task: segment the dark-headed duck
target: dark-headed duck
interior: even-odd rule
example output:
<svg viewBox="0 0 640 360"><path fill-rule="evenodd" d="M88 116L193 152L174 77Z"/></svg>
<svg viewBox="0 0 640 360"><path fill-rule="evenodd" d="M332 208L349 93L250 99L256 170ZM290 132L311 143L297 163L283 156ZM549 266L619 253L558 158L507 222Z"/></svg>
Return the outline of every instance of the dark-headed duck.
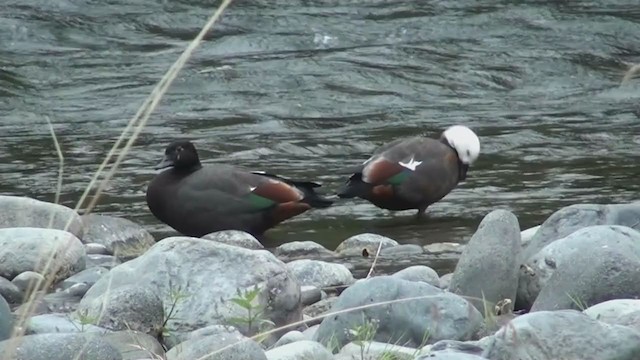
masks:
<svg viewBox="0 0 640 360"><path fill-rule="evenodd" d="M149 183L146 195L147 204L152 214L158 219L184 235L198 237L217 231L226 230L240 230L245 231L257 237L283 221L298 215L312 208L325 208L331 205L332 201L319 196L314 190L319 184L312 182L290 180L279 176L224 164L202 165L194 145L188 141L178 141L172 143L166 148L164 157L155 169L171 168L160 173Z"/></svg>
<svg viewBox="0 0 640 360"><path fill-rule="evenodd" d="M379 208L397 211L401 210L418 209L417 216L421 216L430 205L440 200L456 187L459 182L466 179L468 169L477 159L480 153L480 141L474 132L466 126L455 125L446 129L438 139L418 136L397 140L381 146L373 152L373 155L362 164L358 166L345 185L338 193L339 198L350 198L357 197L367 200Z"/></svg>

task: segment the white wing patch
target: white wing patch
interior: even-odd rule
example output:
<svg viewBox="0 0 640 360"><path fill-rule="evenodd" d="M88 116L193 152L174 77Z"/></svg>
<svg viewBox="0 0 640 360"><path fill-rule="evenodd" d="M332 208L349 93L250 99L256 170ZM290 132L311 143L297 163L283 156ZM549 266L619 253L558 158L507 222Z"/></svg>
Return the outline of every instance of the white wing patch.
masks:
<svg viewBox="0 0 640 360"><path fill-rule="evenodd" d="M398 164L412 171L415 171L416 167L423 163L421 162L423 161L418 161L414 160L414 157L410 157L412 158L406 163L401 162L403 161L398 162Z"/></svg>
<svg viewBox="0 0 640 360"><path fill-rule="evenodd" d="M252 192L258 187L253 186L252 188L250 185L250 191Z"/></svg>

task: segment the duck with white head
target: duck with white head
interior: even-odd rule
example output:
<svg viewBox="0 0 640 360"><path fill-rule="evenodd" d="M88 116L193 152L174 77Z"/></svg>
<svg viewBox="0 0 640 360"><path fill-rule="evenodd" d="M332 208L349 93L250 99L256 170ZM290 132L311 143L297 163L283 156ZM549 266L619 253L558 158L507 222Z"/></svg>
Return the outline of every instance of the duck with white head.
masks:
<svg viewBox="0 0 640 360"><path fill-rule="evenodd" d="M469 167L475 163L480 153L480 142L478 136L469 128L463 125L453 125L442 132L439 139L422 136L415 136L396 140L381 146L373 152L372 156L357 167L337 195L341 198L360 198L368 201L380 208L395 211L417 209L417 215L421 216L430 205L439 201L456 187L459 182L466 180Z"/></svg>

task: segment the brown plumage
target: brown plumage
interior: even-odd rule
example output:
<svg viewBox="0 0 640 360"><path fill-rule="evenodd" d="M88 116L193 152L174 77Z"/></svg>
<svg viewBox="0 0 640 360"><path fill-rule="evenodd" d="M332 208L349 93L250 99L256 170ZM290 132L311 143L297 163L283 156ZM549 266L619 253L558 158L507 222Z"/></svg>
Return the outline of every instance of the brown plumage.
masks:
<svg viewBox="0 0 640 360"><path fill-rule="evenodd" d="M378 148L368 160L356 168L344 187L337 193L340 198L360 197L381 208L396 211L400 210L417 209L420 216L428 206L440 200L466 178L469 165L477 159L480 149L478 139L470 129L457 125L446 130L439 139L416 136L391 142Z"/></svg>
<svg viewBox="0 0 640 360"><path fill-rule="evenodd" d="M146 196L148 207L155 217L184 235L200 237L209 233L222 230L242 230L259 237L267 230L312 208L323 208L331 205L332 201L319 196L314 189L321 185L311 182L290 180L276 175L259 172L253 172L239 167L223 164L202 166L194 145L187 141L171 143L166 149L164 158L156 168L170 168L158 174L149 184Z"/></svg>

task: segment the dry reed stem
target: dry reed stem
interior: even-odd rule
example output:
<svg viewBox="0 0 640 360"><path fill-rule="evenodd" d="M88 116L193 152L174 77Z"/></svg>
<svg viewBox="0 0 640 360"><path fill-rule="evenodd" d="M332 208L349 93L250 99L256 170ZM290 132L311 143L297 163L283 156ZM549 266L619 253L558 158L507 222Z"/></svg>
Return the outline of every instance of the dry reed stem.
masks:
<svg viewBox="0 0 640 360"><path fill-rule="evenodd" d="M98 178L126 136L142 115L142 118L117 158L111 169L96 191L92 200L84 211L88 214L92 210L102 192L137 138L146 125L150 116L171 84L176 78L178 73L186 63L195 49L200 43L206 34L217 21L227 7L231 4L232 0L224 0L207 22L200 32L169 70L162 78L125 128L116 142L92 178L75 207L73 211L78 212L89 192L94 186ZM47 289L52 283L54 277L50 276L42 287L42 281L38 280L34 290L28 300L27 310L22 313L19 322L22 326L16 326L11 337L16 338L23 335L25 330L24 322L29 318L36 306L37 288ZM64 159L51 125L52 136L59 156ZM44 268L43 273L48 274L54 257L52 255ZM62 177L60 172L59 177L59 187L55 199L59 199ZM64 230L68 229L74 218L70 217L65 225ZM12 352L16 347L11 346L7 355L11 358ZM65 164L61 161L61 165Z"/></svg>
<svg viewBox="0 0 640 360"><path fill-rule="evenodd" d="M368 278L373 274L375 266L381 250L382 245L382 241L380 241L377 249L376 254L373 261L370 269L366 277L367 278Z"/></svg>
<svg viewBox="0 0 640 360"><path fill-rule="evenodd" d="M223 347L217 350L204 355L194 360L205 360L209 357L220 353L237 345L249 340L255 340L266 335L270 335L279 331L311 322L328 317L341 314L373 307L387 305L415 300L422 300L437 297L442 294L438 294L434 295L427 295L412 297L391 300L368 304L331 312L303 320L298 321L267 331L243 339ZM481 298L459 295L461 297L468 300L482 300ZM470 308L474 305L469 304Z"/></svg>
<svg viewBox="0 0 640 360"><path fill-rule="evenodd" d="M633 64L625 74L622 80L620 86L624 85L630 81L639 71L640 73L640 64Z"/></svg>
<svg viewBox="0 0 640 360"><path fill-rule="evenodd" d="M44 289L48 288L53 280L54 276L48 276L52 281L45 280L45 285L42 286L43 282L41 278L28 284L26 294L28 294L26 302L27 306L22 312L14 325L11 336L14 342L20 342L16 339L23 335L26 330L26 321L32 314L37 304L40 287ZM61 194L64 169L64 156L51 121L49 116L45 116L56 151L59 161L58 177L54 202L58 205ZM48 270L60 246L60 243L52 252L42 272L44 277L48 274ZM10 358L13 356L13 352L19 345L8 347L7 353L3 354L3 357ZM52 211L49 222L48 228L52 228L55 215ZM67 229L71 222L71 217L64 228Z"/></svg>
<svg viewBox="0 0 640 360"><path fill-rule="evenodd" d="M175 79L204 37L218 20L226 8L230 5L233 0L224 0L208 20L196 37L192 40L181 55L158 83L137 113L131 120L123 134L137 121L141 113L142 118L118 156L110 170L100 184L91 201L85 210L85 214L89 214L95 206L102 192L115 173L118 167L147 123L151 114L155 109L164 95ZM106 306L103 302L103 309L98 318L98 322L103 317ZM75 360L79 359L84 349L76 356ZM114 147L110 153L115 152L115 147ZM111 282L107 288L111 289ZM104 299L105 303L107 299L105 295Z"/></svg>
<svg viewBox="0 0 640 360"><path fill-rule="evenodd" d="M206 34L218 20L224 11L230 4L233 0L224 0L207 22L195 38L189 45L161 80L147 100L150 100L149 105L144 114L137 127L117 158L111 169L96 191L93 198L84 212L89 213L93 208L97 202L102 192L124 158L139 135L146 125L152 112L153 112L162 98L177 76L179 72L184 66ZM130 123L136 122L135 116Z"/></svg>

